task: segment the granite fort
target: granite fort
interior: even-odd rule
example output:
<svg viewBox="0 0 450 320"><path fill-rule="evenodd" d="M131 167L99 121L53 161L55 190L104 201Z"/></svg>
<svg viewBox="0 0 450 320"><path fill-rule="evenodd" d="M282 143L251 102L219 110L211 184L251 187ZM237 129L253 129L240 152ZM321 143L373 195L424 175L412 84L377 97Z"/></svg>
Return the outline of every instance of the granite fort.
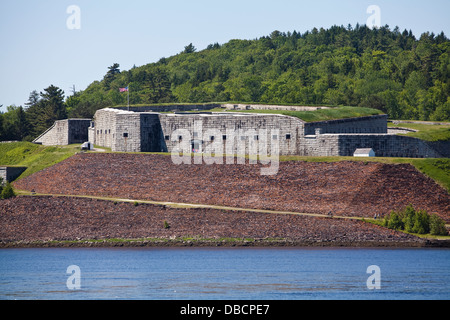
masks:
<svg viewBox="0 0 450 320"><path fill-rule="evenodd" d="M161 106L105 108L97 111L92 119L69 119L56 121L53 126L33 141L45 145L62 145L89 141L98 146L107 147L116 152L176 152L183 140L183 146L187 145L192 152L202 152L214 145L216 149L218 143L223 144L221 149L224 153L241 154L244 150L247 155L253 146L258 150L258 145L263 142L267 145L267 150L271 150L271 144L276 143L280 155L323 156L353 156L356 149L371 148L377 157L391 157L438 158L448 156L438 148L420 139L388 133L387 122L387 115L378 115L325 121L315 122L306 122L298 118L279 114L232 112L211 112L206 110L219 107L226 109L255 109L304 110L318 107L301 107L253 105L204 104L200 105L165 105ZM241 149L245 141L246 147Z"/></svg>

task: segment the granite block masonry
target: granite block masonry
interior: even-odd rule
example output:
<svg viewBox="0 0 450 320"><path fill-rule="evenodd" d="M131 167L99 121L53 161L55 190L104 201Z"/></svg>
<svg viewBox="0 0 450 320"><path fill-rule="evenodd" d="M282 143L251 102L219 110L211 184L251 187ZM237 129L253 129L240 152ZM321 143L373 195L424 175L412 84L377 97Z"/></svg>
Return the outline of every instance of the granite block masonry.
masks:
<svg viewBox="0 0 450 320"><path fill-rule="evenodd" d="M95 114L93 121L86 119L70 119L57 122L35 141L45 144L68 144L81 138L98 146L111 148L112 151L123 152L176 152L184 142L191 152L203 152L214 145L220 145L226 154L248 154L254 145L259 150L259 146L266 142L268 151L275 142L281 155L320 156L352 156L357 148L372 148L376 156L393 157L445 157L439 148L419 139L389 134L387 130L387 115L379 115L315 122L306 122L298 118L284 115L263 113L215 112L202 111L208 108L236 108L229 105L166 105L162 106L106 108L98 110ZM259 107L252 105L245 108L257 109ZM162 113L175 110L175 113ZM271 106L263 106L263 110Z"/></svg>
<svg viewBox="0 0 450 320"><path fill-rule="evenodd" d="M12 182L13 181L21 175L27 168L28 167L8 166L1 166L0 169L0 184L4 185L8 182Z"/></svg>
<svg viewBox="0 0 450 320"><path fill-rule="evenodd" d="M33 142L48 146L55 145L66 145L86 142L88 138L88 129L91 123L91 119L66 119L64 120L57 120L53 125L37 138Z"/></svg>

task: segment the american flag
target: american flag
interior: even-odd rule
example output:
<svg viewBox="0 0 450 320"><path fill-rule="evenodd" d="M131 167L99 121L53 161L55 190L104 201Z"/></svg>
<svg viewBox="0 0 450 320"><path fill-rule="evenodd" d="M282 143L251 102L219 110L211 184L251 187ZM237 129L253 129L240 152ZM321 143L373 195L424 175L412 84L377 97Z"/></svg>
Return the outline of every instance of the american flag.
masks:
<svg viewBox="0 0 450 320"><path fill-rule="evenodd" d="M124 87L126 88L119 88L119 91L122 92L127 92L128 91L128 87Z"/></svg>

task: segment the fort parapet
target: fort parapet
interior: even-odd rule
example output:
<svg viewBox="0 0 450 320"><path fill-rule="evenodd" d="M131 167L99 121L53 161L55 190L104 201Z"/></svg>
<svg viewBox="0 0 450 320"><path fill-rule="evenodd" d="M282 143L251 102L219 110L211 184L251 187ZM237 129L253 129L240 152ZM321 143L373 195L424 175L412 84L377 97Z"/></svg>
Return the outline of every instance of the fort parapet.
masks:
<svg viewBox="0 0 450 320"><path fill-rule="evenodd" d="M44 145L66 145L85 142L88 138L88 129L91 123L91 119L67 119L63 120L58 120L49 128L32 142L37 143Z"/></svg>
<svg viewBox="0 0 450 320"><path fill-rule="evenodd" d="M226 112L208 112L204 110L218 107L240 109L247 105L222 105L218 104L190 105L169 105L140 107L136 106L100 109L95 114L93 121L89 119L71 119L58 121L34 142L58 145L89 141L98 146L107 147L116 152L168 152L177 151L183 141L188 145L188 149L193 152L201 152L215 145L221 146L224 153L240 154L243 150L247 154L252 145L257 147L262 143L266 143L268 150L276 142L280 155L322 156L352 156L357 148L372 148L376 156L395 157L443 157L447 156L432 145L419 139L389 134L387 128L387 115L379 115L315 122L306 122L298 118L279 114ZM271 106L259 105L248 105L251 108L266 108ZM241 144L245 144L245 149L238 149ZM282 108L292 108L289 106L278 106ZM168 111L175 111L175 113L163 113Z"/></svg>

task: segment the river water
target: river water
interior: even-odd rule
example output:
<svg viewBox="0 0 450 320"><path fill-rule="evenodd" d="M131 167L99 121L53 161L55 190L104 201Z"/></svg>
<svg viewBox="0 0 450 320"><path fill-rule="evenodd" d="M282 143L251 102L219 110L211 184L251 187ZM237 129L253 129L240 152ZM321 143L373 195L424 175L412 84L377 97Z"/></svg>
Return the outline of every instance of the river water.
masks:
<svg viewBox="0 0 450 320"><path fill-rule="evenodd" d="M25 248L21 249L0 249L0 299L5 300L15 299L76 300L125 299L156 300L298 300L321 299L396 299L409 300L422 299L445 300L450 299L450 249L413 248L408 249L346 248L120 248Z"/></svg>

